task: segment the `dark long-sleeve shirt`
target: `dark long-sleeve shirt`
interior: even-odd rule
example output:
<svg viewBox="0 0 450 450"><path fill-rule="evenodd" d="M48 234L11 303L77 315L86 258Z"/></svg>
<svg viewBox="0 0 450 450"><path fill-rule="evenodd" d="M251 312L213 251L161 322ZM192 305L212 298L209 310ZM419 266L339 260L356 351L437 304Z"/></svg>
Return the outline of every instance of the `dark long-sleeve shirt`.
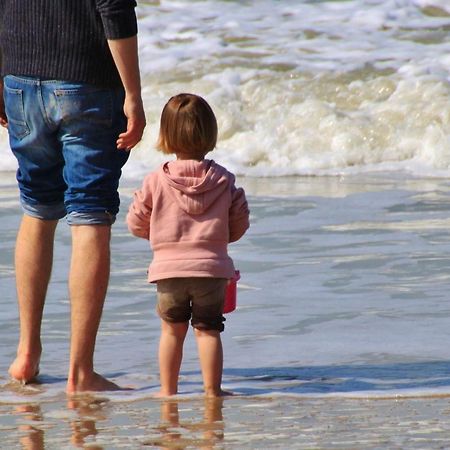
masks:
<svg viewBox="0 0 450 450"><path fill-rule="evenodd" d="M32 76L48 79L89 83L99 86L111 87L120 86L121 82L107 43L107 39L121 39L134 36L137 32L137 24L135 12L136 0L0 0L1 27L0 36L0 44L3 56L2 75Z"/></svg>

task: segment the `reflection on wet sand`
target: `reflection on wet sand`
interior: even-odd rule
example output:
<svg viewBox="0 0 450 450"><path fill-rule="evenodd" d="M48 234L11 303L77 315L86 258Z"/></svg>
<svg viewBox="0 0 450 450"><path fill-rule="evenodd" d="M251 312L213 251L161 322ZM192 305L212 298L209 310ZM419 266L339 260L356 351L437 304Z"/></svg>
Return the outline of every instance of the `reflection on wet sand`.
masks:
<svg viewBox="0 0 450 450"><path fill-rule="evenodd" d="M337 396L322 397L274 396L232 396L224 399L184 398L158 400L151 398L140 401L108 401L90 398L48 400L41 403L8 404L0 403L0 448L11 450L57 450L69 448L87 448L96 450L149 448L160 449L186 449L216 450L221 448L282 449L305 450L315 448L365 449L396 448L447 449L450 438L450 412L448 398L436 397L404 398L349 398Z"/></svg>
<svg viewBox="0 0 450 450"><path fill-rule="evenodd" d="M90 449L97 450L103 449L103 446L93 444L92 442L88 442L89 439L93 439L98 435L97 422L106 420L107 416L104 411L104 408L108 400L85 396L82 397L70 399L67 405L68 409L75 410L77 414L76 418L70 422L72 431L71 442L75 447L84 448L88 443Z"/></svg>
<svg viewBox="0 0 450 450"><path fill-rule="evenodd" d="M21 433L19 441L23 450L45 450L44 435L44 430L42 427L43 416L42 415L40 406L37 404L22 404L24 405L19 405L14 408L14 414L20 415L18 429ZM25 423L19 423L23 421Z"/></svg>
<svg viewBox="0 0 450 450"><path fill-rule="evenodd" d="M224 439L224 425L222 412L223 406L223 398L205 398L204 403L203 417L196 418L191 415L185 418L180 416L179 408L179 404L184 405L181 401L173 399L162 400L160 407L160 423L155 430L161 437L146 441L144 445L152 445L162 449L184 449L188 447L194 447L203 450L212 450L218 443Z"/></svg>

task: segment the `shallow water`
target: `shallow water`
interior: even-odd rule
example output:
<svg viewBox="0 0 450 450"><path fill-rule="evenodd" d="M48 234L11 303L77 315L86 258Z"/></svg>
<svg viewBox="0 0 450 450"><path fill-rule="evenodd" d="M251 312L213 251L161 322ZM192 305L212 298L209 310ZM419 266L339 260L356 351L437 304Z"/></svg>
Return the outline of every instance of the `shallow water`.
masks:
<svg viewBox="0 0 450 450"><path fill-rule="evenodd" d="M223 336L225 348L224 387L242 394L340 395L373 397L399 395L450 394L449 306L447 302L450 240L448 236L449 188L447 181L432 179L406 179L394 174L389 177L353 177L340 179L298 178L279 180L238 179L249 194L252 226L245 238L230 247L230 253L243 276L238 286L238 309L228 316ZM150 395L158 387L156 350L159 333L159 320L155 311L155 287L146 283L146 269L152 255L146 241L133 238L125 228L123 210L113 232L111 281L97 346L97 368L122 384L138 388L124 398L136 400ZM58 228L54 272L48 295L43 330L45 352L42 363L42 379L47 387L36 397L49 398L63 391L67 366L69 306L66 285L70 248L69 228L62 222ZM17 336L17 318L12 264L14 237L19 218L17 204L0 208L3 221L1 262L2 296L0 303L3 324L1 328L0 373L6 374L8 364L14 354ZM190 334L187 341L180 392L187 395L201 393L201 382L194 340ZM133 188L129 184L122 187L122 203L128 206ZM1 393L4 401L20 402L20 397L6 389ZM6 197L15 195L13 187L1 190Z"/></svg>
<svg viewBox="0 0 450 450"><path fill-rule="evenodd" d="M73 448L91 445L95 448L362 448L444 448L450 437L449 424L450 369L448 313L448 182L440 179L408 179L399 175L334 178L238 179L248 192L253 224L246 237L231 247L231 253L243 276L239 282L237 310L228 315L223 337L225 352L224 387L239 396L225 399L221 407L203 404L201 378L192 333L188 336L180 381L180 398L168 403L150 399L158 388L157 347L159 324L154 308L156 290L145 282L150 253L146 242L130 237L124 225L124 210L114 228L112 244L113 260L111 282L98 339L96 355L96 369L132 391L111 393L69 404L64 393L67 372L69 313L66 285L70 248L69 229L63 221L58 228L54 272L47 300L43 330L44 353L41 364L40 385L20 387L8 380L7 368L14 355L17 339L17 318L12 264L14 237L20 218L12 174L7 175L2 187L0 253L1 300L0 355L0 434L7 449ZM122 189L123 207L129 203L133 185L125 183Z"/></svg>

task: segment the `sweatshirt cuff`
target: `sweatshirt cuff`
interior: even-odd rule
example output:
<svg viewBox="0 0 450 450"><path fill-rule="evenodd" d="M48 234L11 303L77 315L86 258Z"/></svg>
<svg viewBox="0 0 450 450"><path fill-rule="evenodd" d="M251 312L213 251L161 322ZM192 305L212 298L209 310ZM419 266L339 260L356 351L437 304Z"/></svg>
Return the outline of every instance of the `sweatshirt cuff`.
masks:
<svg viewBox="0 0 450 450"><path fill-rule="evenodd" d="M111 13L107 15L102 15L102 20L105 33L107 39L110 40L125 39L136 35L138 30L137 27L137 20L134 8L129 10L119 12Z"/></svg>

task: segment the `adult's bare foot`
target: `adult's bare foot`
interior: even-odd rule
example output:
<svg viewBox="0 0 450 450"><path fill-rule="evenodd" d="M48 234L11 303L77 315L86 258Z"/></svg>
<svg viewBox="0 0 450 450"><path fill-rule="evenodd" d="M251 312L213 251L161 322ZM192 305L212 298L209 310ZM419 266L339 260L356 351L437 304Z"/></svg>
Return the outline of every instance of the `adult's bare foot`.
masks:
<svg viewBox="0 0 450 450"><path fill-rule="evenodd" d="M40 355L22 354L18 354L16 358L10 366L8 371L10 375L13 379L25 384L33 382L39 373L39 369Z"/></svg>
<svg viewBox="0 0 450 450"><path fill-rule="evenodd" d="M205 396L208 398L217 398L229 396L233 396L234 394L231 392L220 389L218 390L205 390Z"/></svg>
<svg viewBox="0 0 450 450"><path fill-rule="evenodd" d="M108 380L102 376L94 372L92 375L84 377L81 379L76 380L69 378L66 390L67 394L74 394L88 392L115 391L122 390L130 390L122 388L113 382Z"/></svg>

